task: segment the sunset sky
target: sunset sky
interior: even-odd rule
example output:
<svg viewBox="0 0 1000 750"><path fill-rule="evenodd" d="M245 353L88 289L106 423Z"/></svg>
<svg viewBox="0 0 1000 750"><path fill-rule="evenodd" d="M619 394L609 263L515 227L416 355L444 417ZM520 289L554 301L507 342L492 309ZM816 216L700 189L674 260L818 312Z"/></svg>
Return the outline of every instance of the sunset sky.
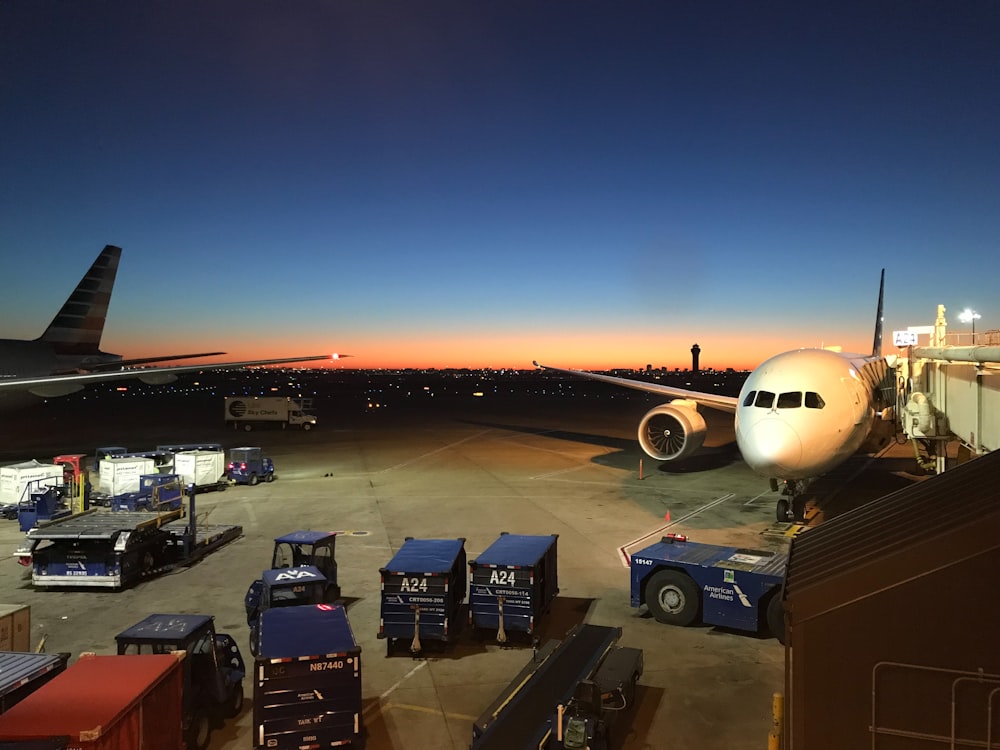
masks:
<svg viewBox="0 0 1000 750"><path fill-rule="evenodd" d="M776 2L404 1L6 0L0 4L0 337L37 337L105 243L124 248L102 348L131 357L219 349L238 359L347 351L351 367L530 367L532 359L567 367L688 366L695 341L704 367L751 367L784 348L827 345L870 350L880 268L886 267L886 328L932 324L937 304L947 305L951 330L966 330L954 316L967 306L981 313L977 331L1000 327L1000 4L985 2Z"/></svg>

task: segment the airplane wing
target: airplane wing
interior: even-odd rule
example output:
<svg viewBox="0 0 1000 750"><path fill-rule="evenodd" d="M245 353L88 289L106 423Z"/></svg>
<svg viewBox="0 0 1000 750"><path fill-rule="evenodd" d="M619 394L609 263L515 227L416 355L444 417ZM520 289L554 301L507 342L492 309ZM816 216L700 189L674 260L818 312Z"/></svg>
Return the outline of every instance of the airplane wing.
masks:
<svg viewBox="0 0 1000 750"><path fill-rule="evenodd" d="M660 384L617 377L578 370L561 369L540 364L535 360L534 365L542 369L604 382L623 387L655 394L692 400L705 407L729 413L735 413L739 398L688 390Z"/></svg>
<svg viewBox="0 0 1000 750"><path fill-rule="evenodd" d="M0 392L26 391L43 398L49 398L66 395L80 390L84 385L96 383L130 379L137 379L150 385L161 385L173 382L179 374L221 369L232 369L253 366L261 366L338 359L350 356L341 354L324 354L298 357L247 361L130 369L32 377L0 378Z"/></svg>

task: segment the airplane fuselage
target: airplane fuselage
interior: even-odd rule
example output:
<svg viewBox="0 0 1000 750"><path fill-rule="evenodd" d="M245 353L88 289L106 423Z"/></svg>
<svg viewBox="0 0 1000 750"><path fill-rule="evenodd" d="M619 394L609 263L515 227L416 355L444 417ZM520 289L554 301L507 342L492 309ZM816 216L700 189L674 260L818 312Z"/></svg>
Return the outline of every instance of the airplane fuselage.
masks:
<svg viewBox="0 0 1000 750"><path fill-rule="evenodd" d="M858 451L870 433L877 416L878 386L887 371L884 358L816 349L800 349L776 355L758 366L746 380L741 390L735 415L736 440L742 456L750 468L763 476L785 480L809 479L825 473Z"/></svg>

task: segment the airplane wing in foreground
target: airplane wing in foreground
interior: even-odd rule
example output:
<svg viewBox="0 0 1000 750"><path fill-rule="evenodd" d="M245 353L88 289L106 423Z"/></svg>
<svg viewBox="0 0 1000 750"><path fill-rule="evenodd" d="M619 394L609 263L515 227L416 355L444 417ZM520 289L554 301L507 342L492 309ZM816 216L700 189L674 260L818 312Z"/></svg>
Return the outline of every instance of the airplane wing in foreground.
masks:
<svg viewBox="0 0 1000 750"><path fill-rule="evenodd" d="M585 371L564 369L546 366L535 361L534 365L539 368L574 376L600 381L627 388L682 399L687 399L695 402L702 406L729 413L735 413L738 402L738 398L683 389L666 385L599 374Z"/></svg>
<svg viewBox="0 0 1000 750"><path fill-rule="evenodd" d="M152 386L173 383L178 375L209 370L226 369L339 359L351 355L325 354L299 357L234 362L128 369L30 377L0 378L0 392L26 391L43 398L50 398L74 393L88 384L129 379L137 379ZM161 358L150 358L155 361Z"/></svg>

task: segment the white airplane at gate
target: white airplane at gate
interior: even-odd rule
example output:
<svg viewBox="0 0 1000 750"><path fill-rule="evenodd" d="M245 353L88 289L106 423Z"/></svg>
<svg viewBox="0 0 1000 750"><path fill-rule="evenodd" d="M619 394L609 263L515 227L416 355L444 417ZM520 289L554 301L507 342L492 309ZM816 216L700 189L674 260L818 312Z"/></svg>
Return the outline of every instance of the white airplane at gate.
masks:
<svg viewBox="0 0 1000 750"><path fill-rule="evenodd" d="M844 353L826 349L799 349L777 354L754 369L746 380L738 397L734 398L583 371L554 368L534 362L536 367L675 398L669 402L655 407L642 418L637 432L640 445L646 454L660 461L677 461L689 457L704 445L707 427L699 406L734 414L736 442L744 460L753 471L771 480L772 490L783 484L783 492L777 504L777 520L801 519L805 500L800 496L810 480L829 471L863 448L874 451L887 438L875 429L879 423L893 420L894 398L888 363L881 353L884 269L879 293L873 349L870 355Z"/></svg>

